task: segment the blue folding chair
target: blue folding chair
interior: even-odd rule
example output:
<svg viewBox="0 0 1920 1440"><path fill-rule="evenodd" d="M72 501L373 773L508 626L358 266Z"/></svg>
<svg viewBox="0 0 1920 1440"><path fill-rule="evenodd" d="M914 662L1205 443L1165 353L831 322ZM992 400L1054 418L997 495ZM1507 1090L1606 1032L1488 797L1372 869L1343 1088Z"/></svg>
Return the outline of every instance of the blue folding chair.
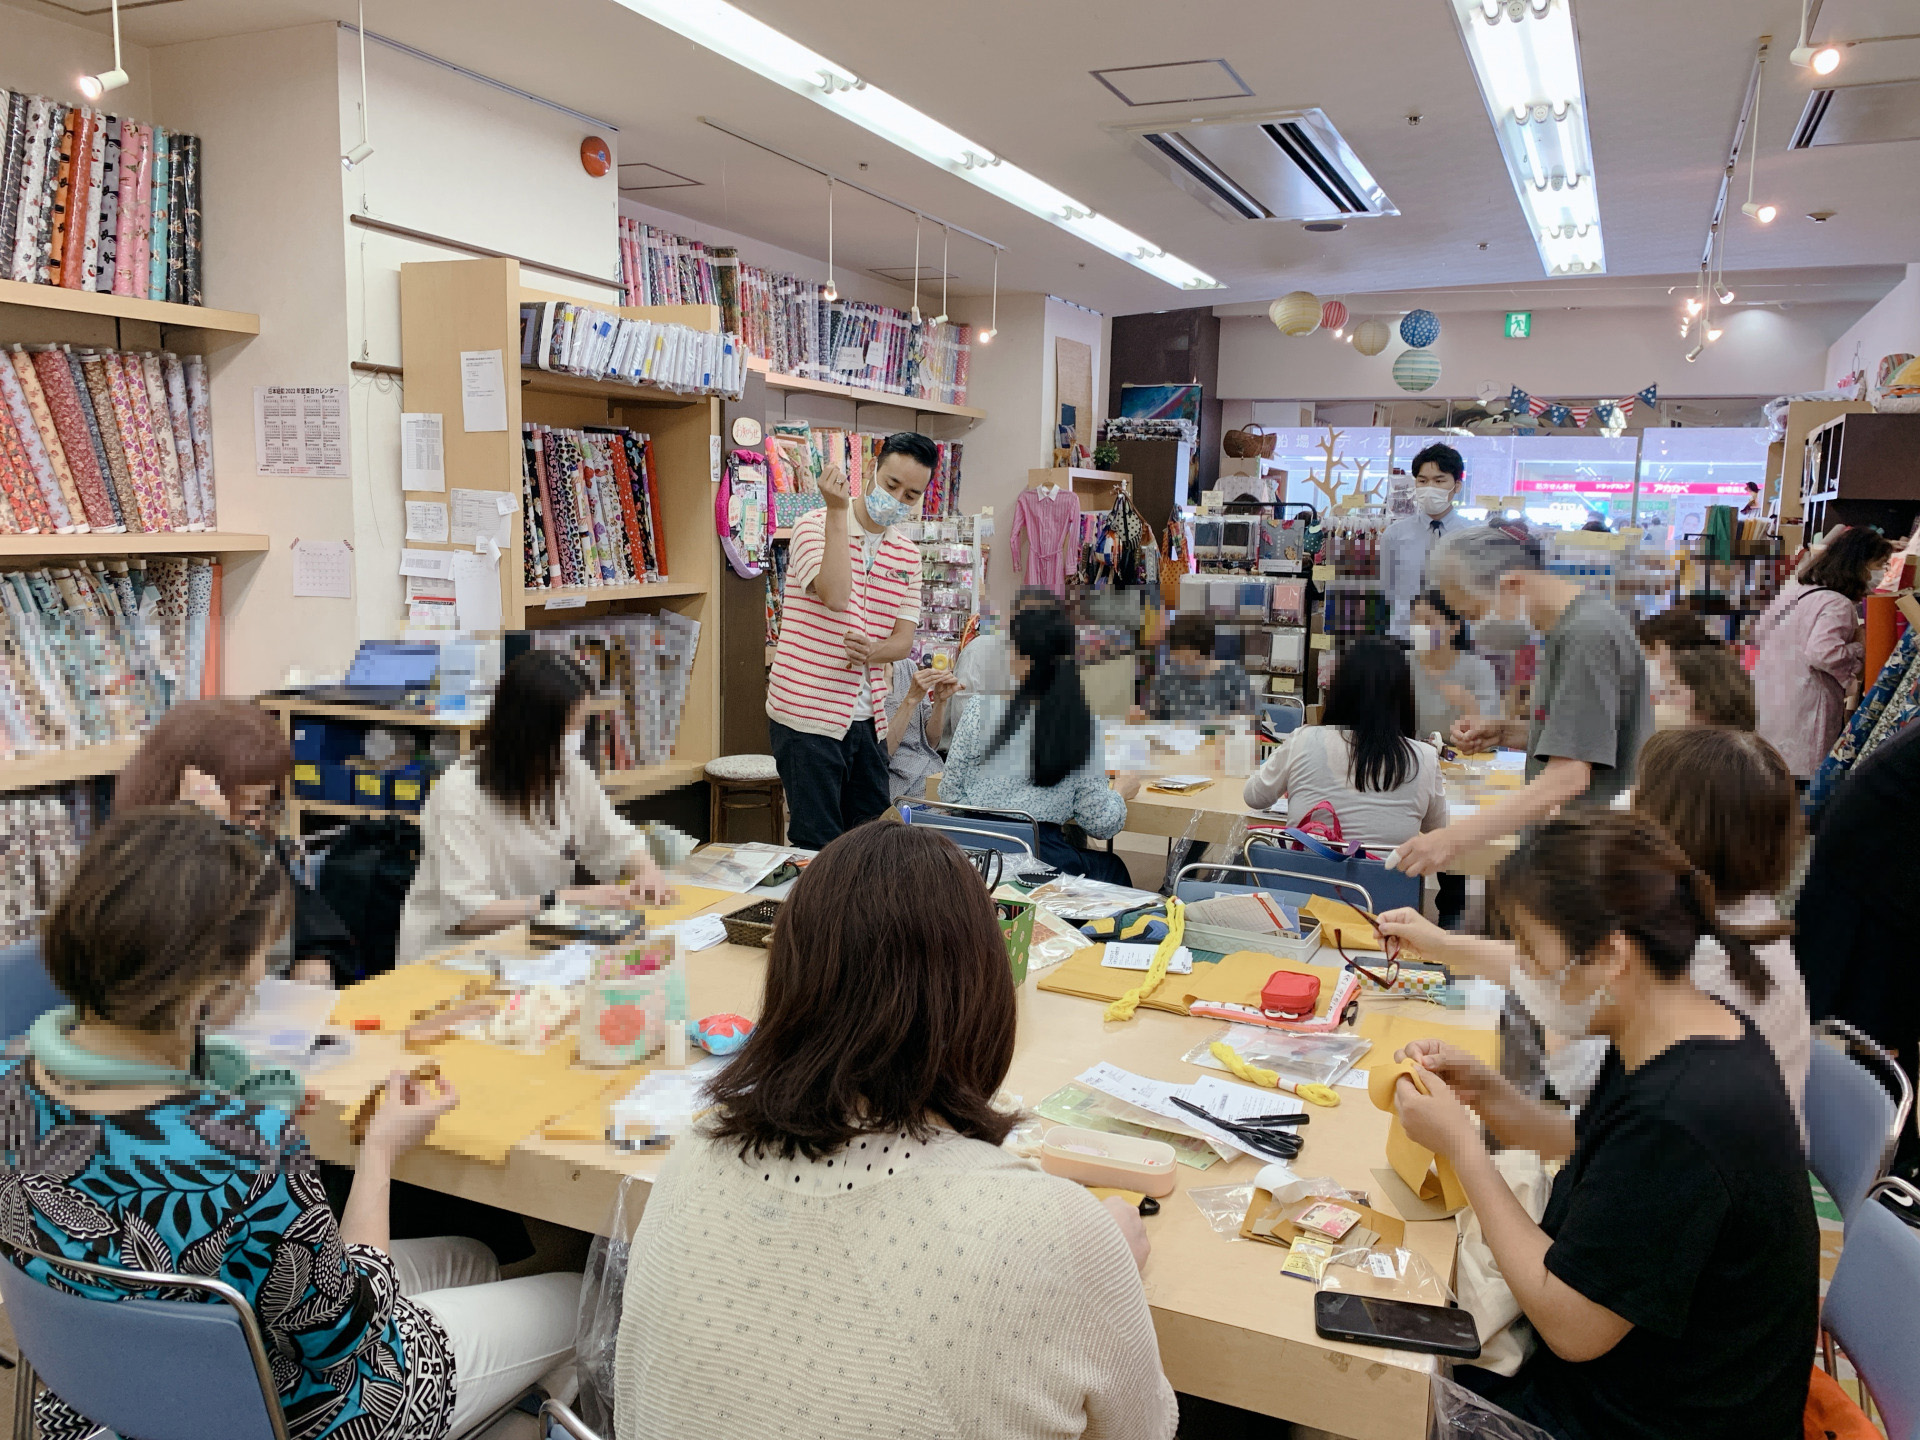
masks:
<svg viewBox="0 0 1920 1440"><path fill-rule="evenodd" d="M46 971L40 940L35 938L0 950L0 1044L25 1033L41 1013L68 1004L66 997L54 987Z"/></svg>
<svg viewBox="0 0 1920 1440"><path fill-rule="evenodd" d="M50 1255L0 1240L0 1292L22 1356L15 1377L14 1440L33 1440L32 1404L37 1383L42 1384L95 1424L146 1440L287 1440L287 1433L259 1321L247 1299L229 1284L202 1277L134 1271ZM111 1302L57 1290L28 1276L20 1266L34 1260L49 1262L68 1275L132 1291L159 1289L189 1292L213 1302L132 1297Z"/></svg>
<svg viewBox="0 0 1920 1440"><path fill-rule="evenodd" d="M1250 841L1245 848L1245 863L1257 869L1293 872L1310 881L1310 891L1332 898L1343 898L1340 891L1356 891L1379 900L1378 906L1370 898L1366 907L1377 914L1381 908L1409 907L1419 909L1422 897L1422 879L1387 869L1384 860L1370 859L1334 860L1310 852L1290 850L1270 843Z"/></svg>
<svg viewBox="0 0 1920 1440"><path fill-rule="evenodd" d="M1304 723L1305 713L1304 704L1296 697L1284 697L1280 700L1262 702L1259 707L1261 717L1275 734L1290 734Z"/></svg>
<svg viewBox="0 0 1920 1440"><path fill-rule="evenodd" d="M942 802L920 800L898 806L901 817L907 824L928 826L965 839L956 839L964 848L997 850L1006 853L1038 854L1039 836L1037 822L1026 812L980 808Z"/></svg>
<svg viewBox="0 0 1920 1440"><path fill-rule="evenodd" d="M1847 1220L1842 1253L1821 1309L1822 1351L1828 1373L1837 1376L1835 1346L1847 1356L1862 1379L1861 1404L1870 1417L1876 1404L1889 1440L1920 1440L1920 1370L1913 1362L1920 1349L1920 1233L1879 1200L1882 1195L1897 1196L1909 1206L1920 1205L1920 1189L1895 1176L1874 1183L1863 1198L1866 1202Z"/></svg>
<svg viewBox="0 0 1920 1440"><path fill-rule="evenodd" d="M1834 1200L1849 1225L1871 1187L1886 1173L1912 1105L1912 1086L1894 1059L1876 1042L1844 1021L1829 1018L1814 1026L1816 1044L1812 1044L1804 1100L1810 1167Z"/></svg>

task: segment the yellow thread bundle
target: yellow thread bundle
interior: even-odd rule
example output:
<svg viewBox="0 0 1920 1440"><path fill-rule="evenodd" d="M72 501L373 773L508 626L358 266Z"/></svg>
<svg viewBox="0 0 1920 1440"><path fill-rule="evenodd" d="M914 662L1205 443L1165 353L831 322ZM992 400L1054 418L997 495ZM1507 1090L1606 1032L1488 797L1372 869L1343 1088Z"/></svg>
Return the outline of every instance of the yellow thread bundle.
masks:
<svg viewBox="0 0 1920 1440"><path fill-rule="evenodd" d="M1330 1107L1339 1105L1339 1095L1331 1086L1308 1082L1281 1084L1278 1072L1253 1065L1224 1041L1214 1041L1209 1048L1211 1054L1231 1073L1243 1081L1265 1088L1288 1090L1302 1100L1318 1106Z"/></svg>
<svg viewBox="0 0 1920 1440"><path fill-rule="evenodd" d="M1172 959L1181 946L1184 929L1184 906L1179 900L1169 899L1167 903L1168 933L1158 946L1141 984L1109 1004L1104 1013L1104 1018L1109 1021L1124 1021L1132 1018L1141 1001L1152 994L1165 977Z"/></svg>

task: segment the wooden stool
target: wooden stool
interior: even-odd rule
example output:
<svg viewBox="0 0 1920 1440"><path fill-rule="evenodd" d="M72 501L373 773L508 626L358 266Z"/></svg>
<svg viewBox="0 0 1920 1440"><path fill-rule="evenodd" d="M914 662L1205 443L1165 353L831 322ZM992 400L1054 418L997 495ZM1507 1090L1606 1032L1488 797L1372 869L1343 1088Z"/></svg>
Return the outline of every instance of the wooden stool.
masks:
<svg viewBox="0 0 1920 1440"><path fill-rule="evenodd" d="M704 771L710 790L710 841L725 841L725 818L728 810L765 808L771 812L774 844L783 844L785 837L785 821L783 789L775 761L771 755L744 754L718 758L706 764Z"/></svg>

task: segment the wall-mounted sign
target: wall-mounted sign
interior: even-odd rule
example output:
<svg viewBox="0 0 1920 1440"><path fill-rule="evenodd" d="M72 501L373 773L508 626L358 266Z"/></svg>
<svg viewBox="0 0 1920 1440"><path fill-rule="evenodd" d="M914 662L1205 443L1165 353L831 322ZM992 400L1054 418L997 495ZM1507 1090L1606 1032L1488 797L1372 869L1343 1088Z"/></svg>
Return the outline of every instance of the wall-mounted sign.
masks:
<svg viewBox="0 0 1920 1440"><path fill-rule="evenodd" d="M1530 337L1531 325L1531 312L1505 312L1504 337L1512 339L1524 339Z"/></svg>

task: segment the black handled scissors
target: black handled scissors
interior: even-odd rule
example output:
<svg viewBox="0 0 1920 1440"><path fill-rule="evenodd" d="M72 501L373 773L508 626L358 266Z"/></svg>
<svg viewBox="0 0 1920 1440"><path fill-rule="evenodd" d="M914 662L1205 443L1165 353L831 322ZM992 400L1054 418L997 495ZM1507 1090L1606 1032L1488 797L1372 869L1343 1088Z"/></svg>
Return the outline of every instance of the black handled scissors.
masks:
<svg viewBox="0 0 1920 1440"><path fill-rule="evenodd" d="M1308 1123L1311 1118L1306 1114L1277 1114L1245 1120L1227 1120L1214 1116L1199 1106L1179 1096L1172 1096L1173 1102L1181 1108L1232 1136L1243 1145L1259 1154L1283 1161L1292 1160L1305 1143L1293 1128Z"/></svg>

